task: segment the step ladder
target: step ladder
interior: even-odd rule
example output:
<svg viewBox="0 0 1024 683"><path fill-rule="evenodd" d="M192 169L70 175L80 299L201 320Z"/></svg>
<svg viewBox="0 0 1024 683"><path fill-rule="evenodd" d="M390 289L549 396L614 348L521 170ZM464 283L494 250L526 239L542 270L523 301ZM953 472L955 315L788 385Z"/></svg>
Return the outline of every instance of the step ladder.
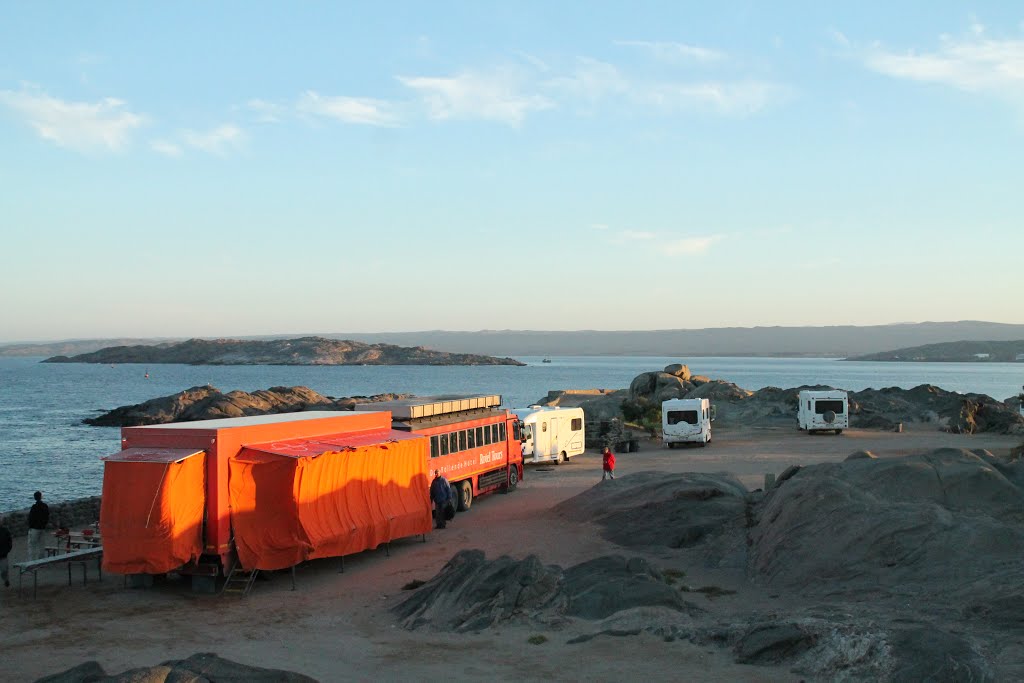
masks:
<svg viewBox="0 0 1024 683"><path fill-rule="evenodd" d="M243 597L249 594L259 573L258 569L247 570L243 568L237 562L233 564L231 569L227 576L221 591L222 594L232 593Z"/></svg>

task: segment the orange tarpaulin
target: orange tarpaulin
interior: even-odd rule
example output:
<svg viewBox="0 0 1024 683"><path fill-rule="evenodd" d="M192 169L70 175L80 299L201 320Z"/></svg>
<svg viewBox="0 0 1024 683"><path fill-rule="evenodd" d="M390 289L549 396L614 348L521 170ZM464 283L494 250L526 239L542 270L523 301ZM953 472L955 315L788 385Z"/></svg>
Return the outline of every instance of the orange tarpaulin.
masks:
<svg viewBox="0 0 1024 683"><path fill-rule="evenodd" d="M388 430L369 433L340 435L249 446L230 461L230 492L236 549L243 568L285 569L307 559L340 556L370 549L394 539L428 532L432 526L427 469L427 439L405 433Z"/></svg>
<svg viewBox="0 0 1024 683"><path fill-rule="evenodd" d="M110 572L125 574L143 573L154 574L165 573L197 559L202 552L202 526L205 501L205 452L192 449L159 449L131 448L105 458L100 520L100 529L103 542L103 569Z"/></svg>

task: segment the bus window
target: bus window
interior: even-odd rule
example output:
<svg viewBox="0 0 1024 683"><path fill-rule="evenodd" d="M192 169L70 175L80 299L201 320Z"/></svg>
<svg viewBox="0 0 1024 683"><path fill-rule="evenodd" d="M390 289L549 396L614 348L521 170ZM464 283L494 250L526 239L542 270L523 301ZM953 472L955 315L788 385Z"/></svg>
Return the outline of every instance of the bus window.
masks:
<svg viewBox="0 0 1024 683"><path fill-rule="evenodd" d="M491 430L489 426L483 426L484 444L489 446L492 442L492 437Z"/></svg>
<svg viewBox="0 0 1024 683"><path fill-rule="evenodd" d="M476 447L476 444L474 436L474 430L471 428L467 430L467 448L472 449Z"/></svg>
<svg viewBox="0 0 1024 683"><path fill-rule="evenodd" d="M433 436L430 438L431 450L431 458L436 458L439 454L439 443L438 445L439 437L437 436Z"/></svg>
<svg viewBox="0 0 1024 683"><path fill-rule="evenodd" d="M464 452L467 448L467 439L466 430L462 430L458 432L459 450Z"/></svg>
<svg viewBox="0 0 1024 683"><path fill-rule="evenodd" d="M440 455L444 456L449 454L449 443L446 435L441 435L439 442L440 448Z"/></svg>
<svg viewBox="0 0 1024 683"><path fill-rule="evenodd" d="M480 447L484 445L483 438L483 427L476 427L475 432L476 430L476 439L477 447Z"/></svg>
<svg viewBox="0 0 1024 683"><path fill-rule="evenodd" d="M499 431L499 442L506 442L506 426L504 422L503 422L498 425Z"/></svg>
<svg viewBox="0 0 1024 683"><path fill-rule="evenodd" d="M492 424L491 427L492 442L495 443L499 442L499 429L498 424Z"/></svg>
<svg viewBox="0 0 1024 683"><path fill-rule="evenodd" d="M457 432L453 432L446 436L449 440L450 446L450 453L455 453L459 452L458 443L458 436Z"/></svg>
<svg viewBox="0 0 1024 683"><path fill-rule="evenodd" d="M582 428L582 418L573 418L571 421L571 431L580 431Z"/></svg>

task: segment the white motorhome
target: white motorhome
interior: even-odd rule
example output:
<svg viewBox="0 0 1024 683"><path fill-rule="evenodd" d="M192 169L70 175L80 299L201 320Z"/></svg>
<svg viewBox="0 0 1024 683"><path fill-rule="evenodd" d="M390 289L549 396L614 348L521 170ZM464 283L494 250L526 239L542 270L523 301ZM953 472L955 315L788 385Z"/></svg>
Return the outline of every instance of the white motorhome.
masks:
<svg viewBox="0 0 1024 683"><path fill-rule="evenodd" d="M847 392L839 390L802 390L798 396L799 404L798 413L799 429L812 433L819 431L832 431L836 434L840 434L844 429L849 427L849 405Z"/></svg>
<svg viewBox="0 0 1024 683"><path fill-rule="evenodd" d="M571 457L585 452L585 441L584 413L582 408L544 407L536 405L523 409L511 409L523 424L522 439L522 449L524 462L530 463L555 462L568 462Z"/></svg>
<svg viewBox="0 0 1024 683"><path fill-rule="evenodd" d="M663 442L667 448L675 448L678 443L698 443L702 447L711 441L711 423L714 419L714 408L706 397L697 399L670 399L662 402L662 428Z"/></svg>

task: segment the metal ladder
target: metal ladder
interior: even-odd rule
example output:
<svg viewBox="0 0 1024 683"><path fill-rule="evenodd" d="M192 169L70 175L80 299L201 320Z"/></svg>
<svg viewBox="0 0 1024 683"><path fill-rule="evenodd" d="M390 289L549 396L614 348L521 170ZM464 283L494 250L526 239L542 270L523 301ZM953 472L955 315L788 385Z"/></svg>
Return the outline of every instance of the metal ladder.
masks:
<svg viewBox="0 0 1024 683"><path fill-rule="evenodd" d="M227 576L224 584L221 590L221 594L230 593L238 594L243 597L249 594L259 573L258 569L249 570L242 568L236 560Z"/></svg>

